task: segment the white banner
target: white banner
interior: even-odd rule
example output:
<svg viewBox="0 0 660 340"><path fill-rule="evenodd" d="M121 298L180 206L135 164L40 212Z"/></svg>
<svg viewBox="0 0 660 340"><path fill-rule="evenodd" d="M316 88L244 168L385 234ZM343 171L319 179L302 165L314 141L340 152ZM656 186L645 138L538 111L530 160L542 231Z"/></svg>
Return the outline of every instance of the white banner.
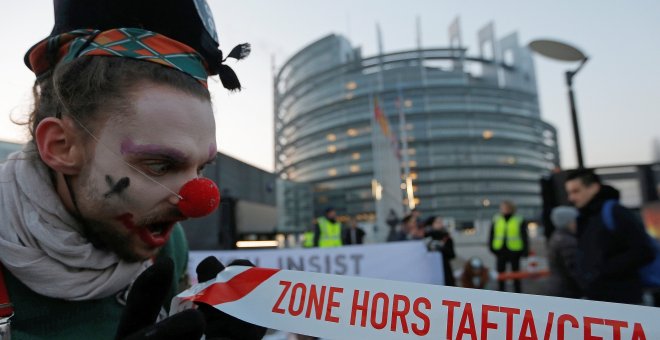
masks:
<svg viewBox="0 0 660 340"><path fill-rule="evenodd" d="M428 252L423 241L405 241L389 243L347 246L335 248L306 248L263 250L203 251L191 251L188 266L191 278L196 278L195 269L198 263L208 256L215 256L225 265L236 259L249 259L256 267L294 270L364 277L433 284L444 284L444 277L441 256L439 252Z"/></svg>
<svg viewBox="0 0 660 340"><path fill-rule="evenodd" d="M330 339L468 339L472 340L503 339L547 340L552 339L627 340L660 339L660 309L640 306L460 288L285 270L232 266L219 274L215 280L197 285L175 297L172 302L171 313L192 307L192 301L204 302L240 319L269 328Z"/></svg>

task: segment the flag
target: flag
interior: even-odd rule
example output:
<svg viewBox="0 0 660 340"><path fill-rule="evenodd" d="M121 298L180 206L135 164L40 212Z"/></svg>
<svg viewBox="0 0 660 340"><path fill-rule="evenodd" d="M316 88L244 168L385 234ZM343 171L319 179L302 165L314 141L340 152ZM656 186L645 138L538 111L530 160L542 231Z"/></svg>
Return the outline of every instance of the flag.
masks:
<svg viewBox="0 0 660 340"><path fill-rule="evenodd" d="M391 130L388 119L384 112L379 103L378 97L374 95L374 117L376 121L379 125L382 133L390 143L391 146L396 157L400 159L401 158L398 140L396 134Z"/></svg>

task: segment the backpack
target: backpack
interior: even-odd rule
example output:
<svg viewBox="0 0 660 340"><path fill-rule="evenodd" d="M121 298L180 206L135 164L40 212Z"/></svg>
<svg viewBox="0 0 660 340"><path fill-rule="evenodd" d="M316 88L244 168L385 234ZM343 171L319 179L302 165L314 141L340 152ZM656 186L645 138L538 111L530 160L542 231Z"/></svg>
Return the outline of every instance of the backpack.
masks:
<svg viewBox="0 0 660 340"><path fill-rule="evenodd" d="M652 246L654 250L655 256L654 260L646 265L640 268L639 272L642 283L645 287L660 287L660 243L645 232L647 236L647 240ZM614 231L615 225L613 214L613 208L618 202L614 199L610 199L604 203L601 211L602 219L606 227L610 231Z"/></svg>

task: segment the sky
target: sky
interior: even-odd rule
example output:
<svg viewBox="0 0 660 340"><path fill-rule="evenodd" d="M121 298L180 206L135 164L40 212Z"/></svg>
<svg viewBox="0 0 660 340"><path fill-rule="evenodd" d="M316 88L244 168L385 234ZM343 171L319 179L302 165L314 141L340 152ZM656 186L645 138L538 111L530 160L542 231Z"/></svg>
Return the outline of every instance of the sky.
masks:
<svg viewBox="0 0 660 340"><path fill-rule="evenodd" d="M463 43L470 54L477 55L476 36L478 29L493 21L498 39L517 30L521 45L542 38L562 41L580 48L590 59L573 80L586 167L653 162L653 140L660 140L660 23L660 1L539 0L535 1L493 0L396 0L280 0L276 1L254 0L227 1L207 0L213 12L222 49L227 53L236 44L246 42L252 43L252 56L237 63L230 62L245 88L240 93L227 93L215 79L209 82L214 101L219 151L266 170L273 170L273 99L272 86L273 70L306 45L332 33L345 35L355 47L361 46L363 57L377 54L376 25L381 27L385 52L393 52L416 47L416 18L421 19L421 38L423 47L445 47L449 46L447 28L455 17L460 17ZM35 76L23 65L23 55L30 46L48 35L53 25L52 2L43 0L0 1L0 36L3 42L0 57L0 140L23 142L27 140L26 129L11 122L24 119L30 107L31 87ZM568 169L577 165L564 72L578 65L535 56L541 116L557 128L562 166Z"/></svg>

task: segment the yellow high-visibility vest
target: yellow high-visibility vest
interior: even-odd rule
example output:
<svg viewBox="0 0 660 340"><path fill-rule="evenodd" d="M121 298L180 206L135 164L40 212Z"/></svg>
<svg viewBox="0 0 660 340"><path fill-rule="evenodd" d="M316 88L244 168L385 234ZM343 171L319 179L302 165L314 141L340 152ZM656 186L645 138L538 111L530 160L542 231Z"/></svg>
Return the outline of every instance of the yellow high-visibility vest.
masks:
<svg viewBox="0 0 660 340"><path fill-rule="evenodd" d="M333 223L326 218L322 217L318 219L318 223L320 231L319 240L319 248L334 247L338 247L342 246L341 233L341 223L337 221Z"/></svg>
<svg viewBox="0 0 660 340"><path fill-rule="evenodd" d="M502 215L498 215L493 219L494 227L492 246L493 250L500 250L504 245L508 250L515 251L522 251L524 246L521 236L521 231L523 220L522 216L513 215L507 221ZM506 246L504 241L506 238Z"/></svg>
<svg viewBox="0 0 660 340"><path fill-rule="evenodd" d="M303 242L302 246L305 248L309 248L314 247L314 232L312 231L307 231L303 233Z"/></svg>

